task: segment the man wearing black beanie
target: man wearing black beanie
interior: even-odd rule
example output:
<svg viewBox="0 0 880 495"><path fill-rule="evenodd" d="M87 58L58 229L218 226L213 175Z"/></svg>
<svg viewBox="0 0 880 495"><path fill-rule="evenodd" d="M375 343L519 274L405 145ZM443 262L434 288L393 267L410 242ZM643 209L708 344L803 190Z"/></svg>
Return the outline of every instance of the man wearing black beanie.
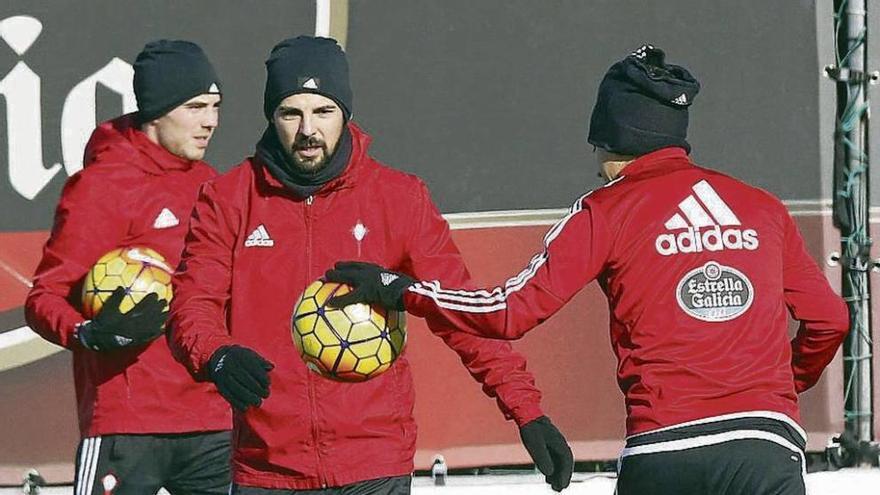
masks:
<svg viewBox="0 0 880 495"><path fill-rule="evenodd" d="M626 400L628 436L619 460L618 495L710 494L804 495L806 433L800 425L797 395L814 386L848 331L847 309L809 253L794 221L778 198L721 173L695 165L688 157L688 110L700 86L686 69L666 63L663 51L647 44L611 67L601 83L591 120L588 141L599 149L599 162L608 184L577 199L565 217L547 233L543 250L531 259L530 265L500 288L458 289L446 280L383 285L396 274L375 264L341 263L325 274L325 279L355 286L344 302L384 303L483 337L518 339L557 311L587 284L597 279L609 300L611 345L618 359L618 382ZM790 313L801 324L794 340L789 340L787 318Z"/></svg>
<svg viewBox="0 0 880 495"><path fill-rule="evenodd" d="M48 241L25 306L28 325L49 341L72 350L81 437L76 460L74 493L127 495L155 493L163 487L173 494L228 494L231 410L211 382L196 382L172 357L165 338L166 302L152 293L139 300L125 288L97 293L104 305L90 321L80 313L80 286L89 269L106 253L122 248L130 260L151 259L148 247L165 259L154 262L173 270L180 259L190 213L200 184L217 174L202 158L219 122L220 82L202 49L189 41L161 40L148 43L134 62L134 88L139 111L98 125L86 147L83 170L68 178L55 215L55 226Z"/></svg>
<svg viewBox="0 0 880 495"><path fill-rule="evenodd" d="M172 346L194 374L212 379L235 409L236 444L233 457L234 493L244 495L305 493L318 494L409 495L416 436L412 379L405 354L397 359L388 371L362 383L336 382L313 373L298 356L289 331L292 305L309 284L339 259L352 258L387 264L416 277L448 277L465 284L469 276L448 228L421 180L381 164L368 154L370 138L352 119L353 103L345 55L334 39L301 36L280 42L268 56L264 109L268 125L256 148L256 155L219 178L206 184L196 205L172 305ZM490 397L495 397L505 417L518 423L524 444L554 489L561 491L569 482L574 461L565 439L540 409L540 395L522 357L507 344L451 331L448 326L429 320L429 328L451 347Z"/></svg>

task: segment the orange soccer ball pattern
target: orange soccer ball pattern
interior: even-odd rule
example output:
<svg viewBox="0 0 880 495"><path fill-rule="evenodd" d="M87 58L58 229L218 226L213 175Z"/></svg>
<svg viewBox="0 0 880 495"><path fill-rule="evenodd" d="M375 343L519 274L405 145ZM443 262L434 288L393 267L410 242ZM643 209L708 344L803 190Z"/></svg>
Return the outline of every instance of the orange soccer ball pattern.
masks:
<svg viewBox="0 0 880 495"><path fill-rule="evenodd" d="M327 302L331 297L349 292L350 288L346 285L318 280L308 286L295 306L292 321L292 337L301 357L309 368L325 377L342 381L353 382L365 381L386 371L401 353L406 342L405 313L365 304L353 304L340 309L327 306Z"/></svg>
<svg viewBox="0 0 880 495"><path fill-rule="evenodd" d="M82 297L82 312L86 318L92 318L99 313L104 303L116 288L121 286L127 289L127 293L120 305L120 312L125 313L149 293L156 293L160 299L170 302L173 294L171 281L173 270L167 263L164 257L152 249L144 247L125 247L115 249L107 253L100 258L86 276L83 284Z"/></svg>

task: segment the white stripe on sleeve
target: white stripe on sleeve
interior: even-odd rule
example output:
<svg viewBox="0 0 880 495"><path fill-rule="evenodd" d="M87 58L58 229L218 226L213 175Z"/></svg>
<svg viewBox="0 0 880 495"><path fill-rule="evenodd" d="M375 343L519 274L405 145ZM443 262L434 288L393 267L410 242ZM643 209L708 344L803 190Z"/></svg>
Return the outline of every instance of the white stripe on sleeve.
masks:
<svg viewBox="0 0 880 495"><path fill-rule="evenodd" d="M437 280L420 282L413 285L408 290L434 300L438 307L463 312L486 313L506 309L506 301L510 294L520 290L531 280L548 259L550 245L560 234L569 220L576 214L583 210L583 201L594 191L590 191L580 197L574 202L565 216L552 226L544 237L543 243L544 249L532 258L526 268L515 276L508 279L502 287L497 287L491 290L454 290L444 289ZM602 187L608 187L622 180L626 176L621 176Z"/></svg>

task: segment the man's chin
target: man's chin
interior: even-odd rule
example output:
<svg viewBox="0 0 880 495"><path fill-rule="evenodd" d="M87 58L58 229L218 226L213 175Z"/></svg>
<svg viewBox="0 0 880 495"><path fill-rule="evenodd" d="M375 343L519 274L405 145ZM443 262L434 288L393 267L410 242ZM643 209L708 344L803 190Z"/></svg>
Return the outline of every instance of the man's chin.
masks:
<svg viewBox="0 0 880 495"><path fill-rule="evenodd" d="M203 159L206 153L206 149L195 148L191 149L184 149L177 152L171 152L175 155L185 160L194 161Z"/></svg>
<svg viewBox="0 0 880 495"><path fill-rule="evenodd" d="M206 154L206 150L202 149L200 149L191 153L188 157L189 160L193 161L200 160L204 159L204 158Z"/></svg>
<svg viewBox="0 0 880 495"><path fill-rule="evenodd" d="M315 173L323 169L326 165L326 161L322 158L318 158L310 160L303 160L298 158L294 156L292 160L294 167L303 172L308 173Z"/></svg>

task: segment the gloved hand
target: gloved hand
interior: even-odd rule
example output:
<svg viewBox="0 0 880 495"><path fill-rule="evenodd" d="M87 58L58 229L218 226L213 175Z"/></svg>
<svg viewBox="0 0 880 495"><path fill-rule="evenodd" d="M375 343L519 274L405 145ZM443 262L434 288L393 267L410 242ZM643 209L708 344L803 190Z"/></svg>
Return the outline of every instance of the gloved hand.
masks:
<svg viewBox="0 0 880 495"><path fill-rule="evenodd" d="M155 293L148 294L126 313L121 313L119 307L126 294L125 288L118 286L104 303L101 310L93 319L78 326L76 332L76 337L84 347L96 351L107 351L125 347L144 345L150 342L162 334L164 325L168 317L166 301L159 299Z"/></svg>
<svg viewBox="0 0 880 495"><path fill-rule="evenodd" d="M572 475L574 464L573 455L570 448L561 432L555 427L547 416L542 416L520 427L520 434L523 444L538 468L545 476L545 481L550 484L553 490L559 492L569 486Z"/></svg>
<svg viewBox="0 0 880 495"><path fill-rule="evenodd" d="M269 396L270 379L268 372L274 368L273 364L251 349L236 345L222 347L215 351L209 361L208 366L210 379L216 384L218 390L225 399L236 409L243 412L248 406L260 406L263 400Z"/></svg>
<svg viewBox="0 0 880 495"><path fill-rule="evenodd" d="M343 283L352 286L352 291L346 294L333 297L327 302L331 305L338 308L357 303L376 303L388 309L404 310L403 295L406 289L414 283L414 279L404 274L387 270L380 266L371 263L359 262L338 262L333 269L326 271L324 279L329 282Z"/></svg>

